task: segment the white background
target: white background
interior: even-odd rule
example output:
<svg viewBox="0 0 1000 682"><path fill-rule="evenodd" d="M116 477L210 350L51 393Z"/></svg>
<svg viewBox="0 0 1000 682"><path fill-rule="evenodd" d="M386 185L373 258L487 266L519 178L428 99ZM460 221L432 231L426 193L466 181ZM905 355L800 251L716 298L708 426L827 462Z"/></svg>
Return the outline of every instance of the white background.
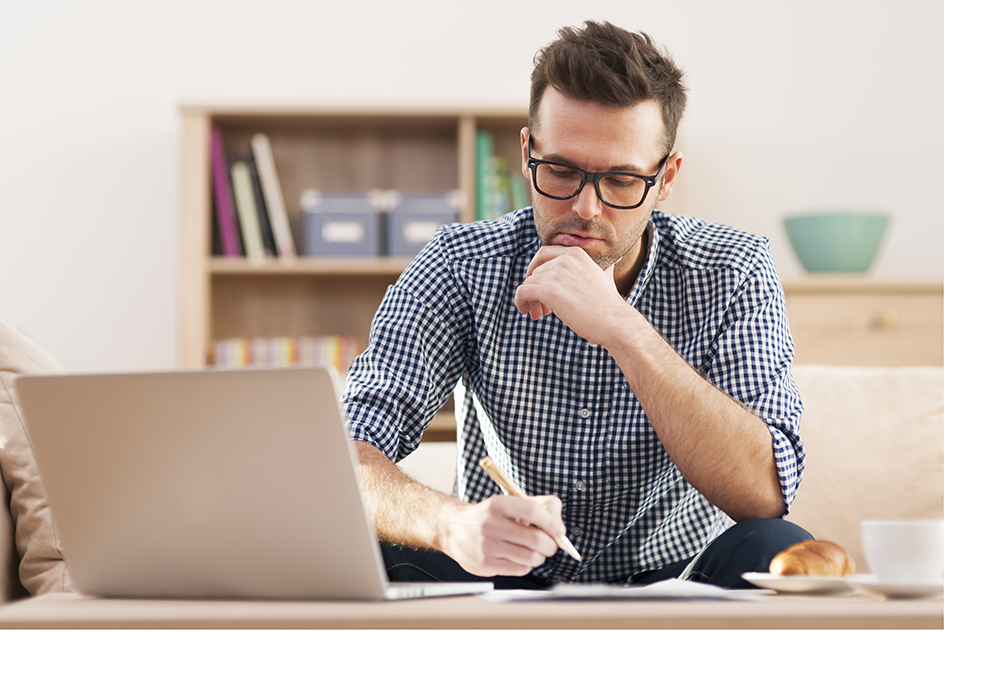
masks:
<svg viewBox="0 0 1000 682"><path fill-rule="evenodd" d="M358 2L180 0L155 4L110 0L17 3L1 0L0 24L0 317L36 340L70 372L178 367L179 106L183 103L526 106L533 54L563 27L597 17L652 34L688 73L689 101L680 147L686 154L676 198L680 210L770 237L774 258L783 279L802 275L780 222L789 213L842 209L887 211L893 216L873 276L943 277L943 12L941 2L924 0L844 0L833 4L787 0L679 2L548 2L517 0L486 4L444 0Z"/></svg>
<svg viewBox="0 0 1000 682"><path fill-rule="evenodd" d="M996 3L883 0L673 0L621 2L514 0L490 4L448 0L360 2L177 0L167 3L0 0L0 318L30 334L70 371L167 368L178 365L177 293L179 105L185 103L364 105L525 105L532 55L562 26L602 17L655 36L688 72L690 103L683 131L686 157L679 198L687 211L768 236L782 277L802 276L779 224L785 213L830 209L888 210L894 219L872 275L891 277L943 277L947 261L946 320L948 498L948 613L945 632L623 633L438 633L326 633L225 637L232 633L144 634L110 638L65 632L25 638L38 653L11 657L10 664L36 676L39 669L102 670L109 679L134 679L139 668L152 680L207 674L283 677L308 667L328 679L344 671L343 657L356 650L379 670L406 664L408 671L471 671L479 679L510 679L511 669L614 680L639 668L660 678L712 679L721 667L744 679L774 679L775 670L825 679L856 673L870 679L942 679L974 671L994 645L988 624L998 602L983 568L995 565L996 543L982 542L992 517L977 508L995 497L997 445L988 427L996 420L995 305L987 284L997 268L997 136ZM74 656L51 656L72 645Z"/></svg>

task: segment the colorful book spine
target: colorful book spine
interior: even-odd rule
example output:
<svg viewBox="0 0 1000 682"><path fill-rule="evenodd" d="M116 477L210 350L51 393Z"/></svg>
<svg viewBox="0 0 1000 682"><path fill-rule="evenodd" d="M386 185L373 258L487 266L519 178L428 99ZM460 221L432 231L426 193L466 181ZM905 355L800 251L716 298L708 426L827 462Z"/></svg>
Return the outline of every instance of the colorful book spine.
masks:
<svg viewBox="0 0 1000 682"><path fill-rule="evenodd" d="M248 165L245 161L235 161L231 167L231 174L239 222L248 261L252 264L259 264L265 261L265 253L260 224L255 201L251 175Z"/></svg>
<svg viewBox="0 0 1000 682"><path fill-rule="evenodd" d="M489 202L491 218L502 216L510 210L510 190L506 159L495 155L492 160L492 173L489 186Z"/></svg>
<svg viewBox="0 0 1000 682"><path fill-rule="evenodd" d="M211 160L214 203L222 253L228 257L238 257L243 256L238 230L228 164L223 142L221 130L216 126L212 126L211 133L211 147L210 154Z"/></svg>
<svg viewBox="0 0 1000 682"><path fill-rule="evenodd" d="M476 139L476 220L485 220L493 217L490 202L492 179L494 173L493 168L493 137L491 132L487 130L478 130Z"/></svg>
<svg viewBox="0 0 1000 682"><path fill-rule="evenodd" d="M261 366L283 367L296 366L328 366L345 376L351 363L361 352L360 342L356 337L341 335L319 336L237 337L216 340L213 344L213 365L217 367L235 368Z"/></svg>
<svg viewBox="0 0 1000 682"><path fill-rule="evenodd" d="M251 139L251 148L260 178L269 220L280 258L284 261L292 261L297 257L285 205L268 136L263 133L257 133Z"/></svg>
<svg viewBox="0 0 1000 682"><path fill-rule="evenodd" d="M265 254L271 258L278 255L267 211L266 204L255 159L252 153L246 158L251 177L255 203Z"/></svg>
<svg viewBox="0 0 1000 682"><path fill-rule="evenodd" d="M530 200L528 194L526 181L519 170L513 170L509 176L509 181L511 201L511 210L517 210L526 207L530 205Z"/></svg>
<svg viewBox="0 0 1000 682"><path fill-rule="evenodd" d="M488 220L495 219L511 211L525 207L530 204L524 179L518 170L512 170L509 166L507 158L494 154L494 143L492 134L486 130L479 130L476 139L476 220Z"/></svg>

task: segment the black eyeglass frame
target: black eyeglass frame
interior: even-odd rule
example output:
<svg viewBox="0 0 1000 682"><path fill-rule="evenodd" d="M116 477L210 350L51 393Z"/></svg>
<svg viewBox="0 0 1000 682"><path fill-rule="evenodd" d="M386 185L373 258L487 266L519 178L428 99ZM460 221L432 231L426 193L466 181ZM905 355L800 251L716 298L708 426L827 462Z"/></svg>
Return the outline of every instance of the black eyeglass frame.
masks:
<svg viewBox="0 0 1000 682"><path fill-rule="evenodd" d="M620 210L627 210L637 208L643 204L647 197L649 190L659 182L665 174L667 162L670 157L669 153L663 158L659 165L660 169L654 177L626 171L590 172L576 167L561 163L537 159L531 156L532 139L529 134L527 163L532 175L532 180L535 190L544 196L557 200L568 200L574 198L580 193L587 182L593 182L596 194L600 201L609 207ZM643 195L639 201L632 205L624 206L612 204L603 197L600 188L600 180L607 176L621 176L623 175L643 180L645 184ZM577 189L568 196L558 196L547 193L540 189L537 182L537 167L542 164L554 166L577 172L581 176L581 181Z"/></svg>

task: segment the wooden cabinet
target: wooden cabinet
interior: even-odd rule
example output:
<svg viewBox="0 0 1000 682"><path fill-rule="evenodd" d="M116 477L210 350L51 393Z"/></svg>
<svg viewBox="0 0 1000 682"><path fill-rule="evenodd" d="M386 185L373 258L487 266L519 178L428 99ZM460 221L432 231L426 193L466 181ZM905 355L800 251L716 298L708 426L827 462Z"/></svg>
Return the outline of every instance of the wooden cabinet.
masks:
<svg viewBox="0 0 1000 682"><path fill-rule="evenodd" d="M828 276L786 281L784 285L790 326L796 347L795 362L800 363L871 366L943 365L944 307L943 283L939 281L915 281L881 280L856 276Z"/></svg>
<svg viewBox="0 0 1000 682"><path fill-rule="evenodd" d="M475 215L476 134L482 129L492 132L495 154L503 157L512 170L520 165L519 133L528 118L525 110L372 110L282 109L182 106L182 138L180 318L182 364L190 368L209 365L214 340L240 336L352 335L366 345L371 319L386 290L405 268L410 259L388 258L299 258L291 265L274 261L254 266L244 259L211 256L213 221L210 164L210 132L213 125L220 127L227 152L241 154L249 150L249 138L259 131L268 134L296 247L302 247L300 196L304 189L351 191L389 189L407 192L444 192L458 189L462 197L461 221L471 221ZM454 438L454 417L443 413L433 426L428 438Z"/></svg>

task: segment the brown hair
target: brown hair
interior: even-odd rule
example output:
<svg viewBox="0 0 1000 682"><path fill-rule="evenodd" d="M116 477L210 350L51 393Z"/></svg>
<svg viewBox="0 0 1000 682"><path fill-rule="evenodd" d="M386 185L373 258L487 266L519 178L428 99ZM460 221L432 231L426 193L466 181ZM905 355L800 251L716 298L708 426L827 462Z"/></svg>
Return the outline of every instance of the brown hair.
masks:
<svg viewBox="0 0 1000 682"><path fill-rule="evenodd" d="M535 129L540 101L545 90L550 85L566 97L622 108L652 100L660 103L666 134L664 153L672 151L678 125L686 104L686 89L682 83L683 73L646 33L632 33L606 22L586 21L583 28L565 27L558 31L559 37L536 54L531 80L529 112L529 129Z"/></svg>

